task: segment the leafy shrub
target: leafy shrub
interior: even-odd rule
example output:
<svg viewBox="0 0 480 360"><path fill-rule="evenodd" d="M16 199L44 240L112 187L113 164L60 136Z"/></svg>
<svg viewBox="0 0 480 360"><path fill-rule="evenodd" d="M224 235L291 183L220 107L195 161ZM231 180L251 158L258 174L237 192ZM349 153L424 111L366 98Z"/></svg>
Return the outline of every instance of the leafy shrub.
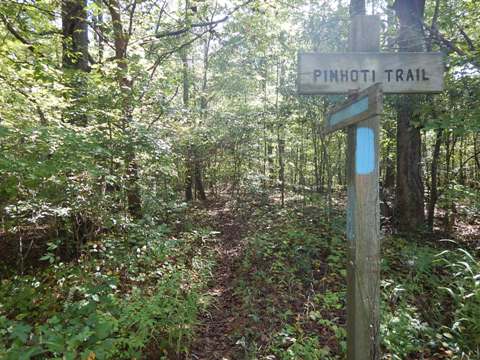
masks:
<svg viewBox="0 0 480 360"><path fill-rule="evenodd" d="M453 312L450 325L444 327L441 339L458 353L462 355L466 354L480 358L480 261L476 260L473 255L463 249L458 249L455 251L446 250L438 255L438 262L443 265L449 271L450 281L447 286L441 288L447 292L452 303Z"/></svg>
<svg viewBox="0 0 480 360"><path fill-rule="evenodd" d="M38 277L21 277L3 281L0 292L0 359L29 359L39 355L43 358L73 359L125 359L140 358L147 346L162 354L186 352L199 309L199 290L207 280L212 263L206 253L201 259L197 259L197 254L192 255L192 250L212 235L207 231L184 234L182 238L168 238L168 227L144 224L140 226L132 224L125 238L107 237L100 243L91 244L77 264L55 263ZM196 279L195 285L191 277Z"/></svg>
<svg viewBox="0 0 480 360"><path fill-rule="evenodd" d="M272 348L272 353L279 357L282 360L293 360L297 359L312 360L325 360L330 359L331 352L329 348L321 346L317 337L313 336L307 336L298 332L295 326L287 325L277 334L275 343Z"/></svg>
<svg viewBox="0 0 480 360"><path fill-rule="evenodd" d="M415 308L402 302L394 311L383 311L381 323L381 337L383 345L392 356L393 359L398 360L406 359L410 355L422 350L425 343L425 336L429 329L428 324L420 320L420 316Z"/></svg>

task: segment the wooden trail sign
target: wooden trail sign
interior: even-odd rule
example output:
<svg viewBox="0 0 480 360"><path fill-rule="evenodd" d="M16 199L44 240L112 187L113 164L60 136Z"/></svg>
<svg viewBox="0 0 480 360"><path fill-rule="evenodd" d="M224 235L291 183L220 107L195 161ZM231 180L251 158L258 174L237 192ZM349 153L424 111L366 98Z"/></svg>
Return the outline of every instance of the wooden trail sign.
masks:
<svg viewBox="0 0 480 360"><path fill-rule="evenodd" d="M374 354L378 354L379 342L378 334L379 324L379 257L380 253L379 232L379 217L378 176L380 115L383 109L382 84L375 84L362 92L352 95L350 99L328 114L324 134L347 128L349 129L348 155L347 171L348 177L347 238L349 245L348 263L347 316L348 359L357 360L377 360Z"/></svg>
<svg viewBox="0 0 480 360"><path fill-rule="evenodd" d="M298 94L339 94L346 93L350 90L362 90L376 83L382 83L384 93L437 93L443 91L443 76L444 68L443 55L439 53L374 53L365 52L361 53L338 53L334 54L316 53L299 53L298 60Z"/></svg>
<svg viewBox="0 0 480 360"><path fill-rule="evenodd" d="M380 360L379 320L380 286L380 234L379 189L379 116L374 116L348 127L347 134L347 162L346 166L347 184L347 242L348 246L347 275L347 360ZM380 40L380 19L375 16L356 16L352 18L350 33L350 51L356 51L378 53ZM362 157L362 149L367 149ZM357 166L358 161L362 163Z"/></svg>
<svg viewBox="0 0 480 360"><path fill-rule="evenodd" d="M342 129L377 115L381 114L383 106L382 85L378 83L357 94L353 95L349 100L336 108L329 114L327 116L326 124L323 133L328 134L337 130Z"/></svg>
<svg viewBox="0 0 480 360"><path fill-rule="evenodd" d="M298 93L308 95L335 94L352 94L349 100L328 115L324 131L327 134L340 129L347 128L347 234L348 250L347 273L347 360L377 360L381 358L379 342L380 266L379 162L380 117L383 105L383 93L433 93L442 91L444 66L442 55L438 53L379 53L380 23L379 17L360 15L352 17L350 33L350 53L336 54L300 53L298 57L298 76L297 81Z"/></svg>

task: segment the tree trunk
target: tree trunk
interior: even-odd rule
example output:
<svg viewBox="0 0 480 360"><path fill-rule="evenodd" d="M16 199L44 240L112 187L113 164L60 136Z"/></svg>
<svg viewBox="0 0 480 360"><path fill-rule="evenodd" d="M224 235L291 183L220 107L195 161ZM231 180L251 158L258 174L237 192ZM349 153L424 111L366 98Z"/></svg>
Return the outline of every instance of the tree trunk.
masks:
<svg viewBox="0 0 480 360"><path fill-rule="evenodd" d="M464 155L465 143L465 139L463 135L460 140L459 157L459 168L458 172L459 176L458 180L460 185L465 185L465 170Z"/></svg>
<svg viewBox="0 0 480 360"><path fill-rule="evenodd" d="M410 232L420 230L425 223L424 204L424 191L421 164L421 139L420 128L415 125L415 120L419 120L415 112L416 100L414 96L402 96L397 105L397 161L395 213L399 232ZM399 50L405 52L420 52L424 50L422 26L420 20L423 19L425 0L396 0L393 6L400 21L399 38Z"/></svg>
<svg viewBox="0 0 480 360"><path fill-rule="evenodd" d="M98 49L98 57L96 61L99 63L103 63L104 49L104 40L102 36L101 37L104 21L102 12L100 12L97 16L93 15L92 24L94 31L94 40L96 41ZM99 6L101 6L101 0L95 0L95 3Z"/></svg>
<svg viewBox="0 0 480 360"><path fill-rule="evenodd" d="M285 198L285 177L284 156L285 144L285 140L283 137L283 131L282 131L280 136L280 131L279 129L278 142L278 150L279 172L279 180L280 184L281 200L281 204L282 208L284 206Z"/></svg>
<svg viewBox="0 0 480 360"><path fill-rule="evenodd" d="M270 187L274 186L275 178L275 174L274 170L275 166L274 165L274 161L273 148L274 148L273 144L272 144L269 139L267 146L267 154L268 174L268 179L267 186Z"/></svg>
<svg viewBox="0 0 480 360"><path fill-rule="evenodd" d="M315 192L319 192L319 186L320 182L319 177L319 170L318 149L318 135L317 126L315 122L316 121L312 121L312 142L314 154L313 152L314 173L315 182L314 189L315 187Z"/></svg>
<svg viewBox="0 0 480 360"><path fill-rule="evenodd" d="M194 178L193 169L193 163L192 159L193 155L192 146L190 143L187 147L187 151L185 163L185 199L187 202L193 200L193 176ZM189 76L188 72L189 68L188 64L187 53L184 49L181 54L182 63L183 79L183 92L182 96L184 109L188 109L189 105ZM185 5L188 6L188 3Z"/></svg>
<svg viewBox="0 0 480 360"><path fill-rule="evenodd" d="M198 150L194 143L190 143L187 147L187 158L185 162L186 169L185 184L185 198L187 202L193 200L193 186L195 186L195 195L199 197L202 201L206 200L206 196L202 179L202 165L198 154ZM183 104L185 109L188 109L190 104L190 82L188 58L188 50L186 47L181 53L183 76ZM201 116L205 116L207 105L207 98L205 95L207 84L208 58L208 54L210 39L209 37L205 46L204 57L204 72L202 86L202 95L200 100ZM188 19L188 13L190 9L190 4L189 0L185 0L184 18L186 22Z"/></svg>
<svg viewBox="0 0 480 360"><path fill-rule="evenodd" d="M124 31L123 25L120 13L120 5L118 0L104 0L111 17L114 39L115 58L118 70L117 77L122 96L122 122L121 126L124 134L128 136L130 127L132 120L132 90L133 84L127 75L128 68L127 55L127 50L129 34ZM135 153L130 149L126 149L125 161L127 168L126 174L127 192L127 208L130 215L134 218L140 218L142 215L140 190L138 185L139 171L139 167L135 157Z"/></svg>
<svg viewBox="0 0 480 360"><path fill-rule="evenodd" d="M475 168L474 179L479 181L480 177L480 158L478 142L479 134L477 133L478 134L474 134L474 150Z"/></svg>
<svg viewBox="0 0 480 360"><path fill-rule="evenodd" d="M436 138L432 158L431 171L431 175L430 196L428 206L428 212L427 223L429 231L431 232L433 231L434 223L435 208L438 197L438 185L437 181L438 167L443 130L439 128L436 132Z"/></svg>
<svg viewBox="0 0 480 360"><path fill-rule="evenodd" d="M385 174L383 183L383 187L386 189L392 189L395 185L395 180L394 163L392 159L388 158L387 158L385 162Z"/></svg>
<svg viewBox="0 0 480 360"><path fill-rule="evenodd" d="M454 163L455 159L454 155L457 138L453 133L447 135L446 144L446 160L445 183L444 188L447 193L446 196L445 213L443 221L444 223L444 231L450 235L453 231L456 219L456 206L454 202L450 193L452 189L450 184L452 178L451 173L454 168Z"/></svg>
<svg viewBox="0 0 480 360"><path fill-rule="evenodd" d="M283 207L285 203L285 167L284 162L285 140L285 132L283 119L280 117L279 104L280 91L284 86L284 82L285 72L284 63L277 62L277 69L276 92L276 99L275 106L278 125L277 126L277 144L278 170L278 179L280 188L281 202L281 206Z"/></svg>
<svg viewBox="0 0 480 360"><path fill-rule="evenodd" d="M64 68L67 68L89 72L88 49L88 32L87 13L86 8L87 4L87 0L63 0L61 8L62 16L62 30L63 38L62 40L63 56L62 60Z"/></svg>
<svg viewBox="0 0 480 360"><path fill-rule="evenodd" d="M198 156L195 155L195 162L194 166L195 170L195 182L196 194L199 199L203 201L207 200L202 179L202 174L200 160L199 162Z"/></svg>
<svg viewBox="0 0 480 360"><path fill-rule="evenodd" d="M320 163L319 184L319 188L318 193L324 193L326 167L328 166L327 161L326 147L325 140L325 136L321 136L320 139Z"/></svg>
<svg viewBox="0 0 480 360"><path fill-rule="evenodd" d="M208 79L209 57L210 44L211 40L211 34L204 43L203 72L203 77L201 89L200 106L200 115L204 120L206 119L208 104L207 92L208 90ZM201 158L197 147L194 147L193 155L194 159L194 171L196 194L200 200L204 201L207 199L204 187L202 175L203 169L203 162Z"/></svg>
<svg viewBox="0 0 480 360"><path fill-rule="evenodd" d="M193 189L192 191L193 183L193 176L192 172L193 166L191 163L192 154L191 147L189 144L187 152L187 156L185 168L185 200L188 202L193 200Z"/></svg>
<svg viewBox="0 0 480 360"><path fill-rule="evenodd" d="M63 115L66 121L76 125L83 126L87 126L87 115L82 104L82 99L86 94L85 74L90 70L88 59L88 32L87 13L86 8L87 4L87 0L63 0L61 5L62 25L62 64L67 85L72 89L70 96L75 100L73 105L67 107Z"/></svg>
<svg viewBox="0 0 480 360"><path fill-rule="evenodd" d="M87 0L63 0L61 4L62 30L62 64L67 84L73 89L71 95L75 102L72 106L68 106L63 114L65 120L72 124L80 126L86 126L88 119L83 107L81 106L82 98L86 95L84 75L89 71L88 52L88 32L87 13L86 8L87 4ZM67 242L65 256L69 259L80 254L83 244L92 238L94 230L94 223L90 217L85 214L81 210L74 213L71 217L74 247L70 247Z"/></svg>
<svg viewBox="0 0 480 360"><path fill-rule="evenodd" d="M301 188L302 194L304 194L304 192L306 185L305 169L306 159L305 149L304 138L305 135L304 130L304 123L302 120L301 133L300 138L301 138L299 150L299 166L300 170L299 175L299 184Z"/></svg>

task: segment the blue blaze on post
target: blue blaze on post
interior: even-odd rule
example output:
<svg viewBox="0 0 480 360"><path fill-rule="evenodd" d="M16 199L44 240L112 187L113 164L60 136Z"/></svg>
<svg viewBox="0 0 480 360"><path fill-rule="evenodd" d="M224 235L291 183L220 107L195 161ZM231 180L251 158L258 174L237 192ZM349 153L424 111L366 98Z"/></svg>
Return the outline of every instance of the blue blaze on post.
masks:
<svg viewBox="0 0 480 360"><path fill-rule="evenodd" d="M356 139L355 160L355 170L358 175L365 175L371 173L375 168L375 151L374 132L372 129L365 127L357 127Z"/></svg>
<svg viewBox="0 0 480 360"><path fill-rule="evenodd" d="M360 114L368 110L369 101L368 100L368 96L367 96L357 101L344 109L335 113L329 118L329 122L330 126L332 126L337 124L352 117Z"/></svg>

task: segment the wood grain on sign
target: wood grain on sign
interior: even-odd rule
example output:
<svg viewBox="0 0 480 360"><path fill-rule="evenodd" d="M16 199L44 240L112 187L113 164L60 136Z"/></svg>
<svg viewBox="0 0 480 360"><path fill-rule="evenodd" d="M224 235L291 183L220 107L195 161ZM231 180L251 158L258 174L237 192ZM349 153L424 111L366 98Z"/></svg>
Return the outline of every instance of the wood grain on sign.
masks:
<svg viewBox="0 0 480 360"><path fill-rule="evenodd" d="M299 94L338 94L347 93L352 90L362 90L376 83L382 83L384 93L434 93L443 91L444 73L443 55L439 53L387 53L353 52L351 53L337 53L333 54L317 53L298 53L298 72L297 85Z"/></svg>
<svg viewBox="0 0 480 360"><path fill-rule="evenodd" d="M376 84L359 93L343 104L334 109L327 117L326 125L323 131L326 134L339 130L367 119L373 116L380 115L382 110L382 84Z"/></svg>

